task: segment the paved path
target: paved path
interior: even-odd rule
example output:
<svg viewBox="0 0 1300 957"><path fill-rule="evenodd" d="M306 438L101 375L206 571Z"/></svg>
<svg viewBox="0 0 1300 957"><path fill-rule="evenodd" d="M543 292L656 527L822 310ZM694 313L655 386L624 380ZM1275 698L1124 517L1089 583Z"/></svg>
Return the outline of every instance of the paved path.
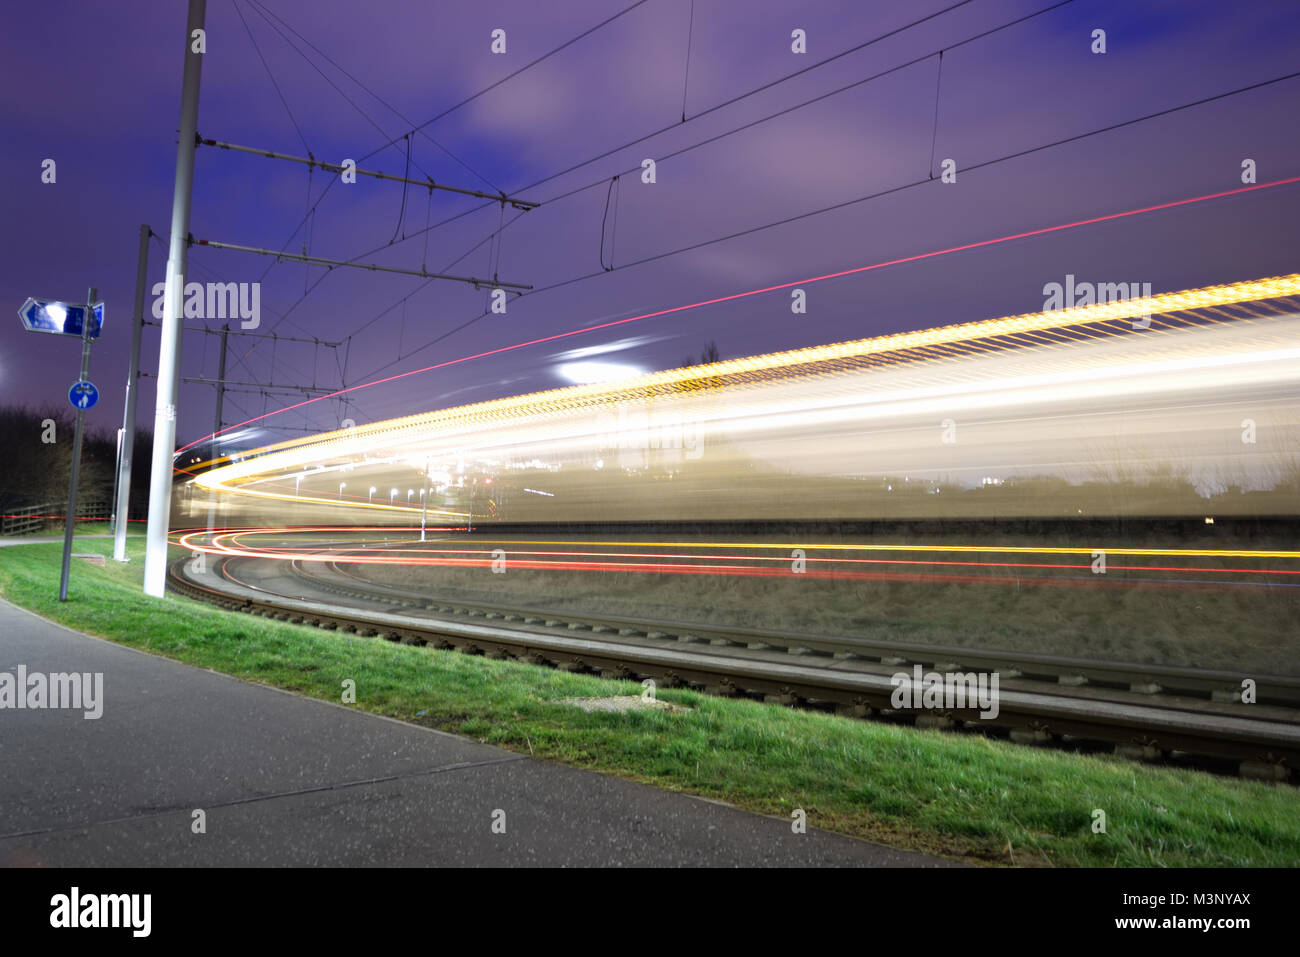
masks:
<svg viewBox="0 0 1300 957"><path fill-rule="evenodd" d="M303 865L357 866L482 865L934 866L948 863L812 829L795 836L788 821L749 814L727 806L522 756L476 742L233 679L80 634L0 601L0 683L6 673L103 672L103 716L88 721L81 710L0 709L0 866ZM192 833L193 810L206 813L206 834ZM506 834L492 833L493 813L505 811Z"/></svg>

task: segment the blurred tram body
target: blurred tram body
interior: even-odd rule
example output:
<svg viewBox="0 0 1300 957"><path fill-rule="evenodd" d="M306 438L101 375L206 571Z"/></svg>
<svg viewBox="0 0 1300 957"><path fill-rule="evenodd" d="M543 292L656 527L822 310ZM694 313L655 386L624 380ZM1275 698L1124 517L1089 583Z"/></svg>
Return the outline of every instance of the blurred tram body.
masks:
<svg viewBox="0 0 1300 957"><path fill-rule="evenodd" d="M1295 516L1300 496L1300 277L1277 277L1265 296L1221 292L1200 304L1137 318L1140 309L1075 309L864 340L656 373L619 383L567 388L416 415L255 449L192 476L179 490L189 526L201 525L214 502L223 525L333 524L462 526L494 523L1147 517L1217 515ZM1175 303L1197 303L1195 290L1167 296Z"/></svg>

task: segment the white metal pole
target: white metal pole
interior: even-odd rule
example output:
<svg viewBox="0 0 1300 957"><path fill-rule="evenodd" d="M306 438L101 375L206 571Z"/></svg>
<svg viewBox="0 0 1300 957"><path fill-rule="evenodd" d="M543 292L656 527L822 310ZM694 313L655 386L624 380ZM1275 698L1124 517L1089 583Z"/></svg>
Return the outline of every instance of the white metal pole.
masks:
<svg viewBox="0 0 1300 957"><path fill-rule="evenodd" d="M223 428L223 406L225 387L229 324L223 324L221 335L218 370L218 379L216 387L216 400L213 437L209 459L215 462L219 456L219 436ZM215 531L217 506L217 492L209 492L209 502L207 522L208 541L211 542Z"/></svg>
<svg viewBox="0 0 1300 957"><path fill-rule="evenodd" d="M424 486L422 490L422 498L421 531L420 542L426 541L426 529L428 502L433 490L429 487L431 467L431 459L426 456L426 466L425 471L422 477Z"/></svg>
<svg viewBox="0 0 1300 957"><path fill-rule="evenodd" d="M120 473L124 428L119 428L115 434L115 459L113 492L110 516L110 533L115 537L118 524L118 498L120 491Z"/></svg>
<svg viewBox="0 0 1300 957"><path fill-rule="evenodd" d="M152 234L149 226L141 224L131 348L125 398L124 422L118 460L116 504L116 525L114 531L114 560L121 562L126 561L126 534L129 523L131 476L136 429L136 413L138 393L139 364L143 323L144 298L147 281L148 243Z"/></svg>
<svg viewBox="0 0 1300 957"><path fill-rule="evenodd" d="M204 30L206 0L189 0L186 32L182 99L169 253L166 276L165 303L159 358L144 579L144 593L162 598L165 590L176 423L176 407L183 320L180 310L183 294L189 228L197 129L201 59L197 33Z"/></svg>

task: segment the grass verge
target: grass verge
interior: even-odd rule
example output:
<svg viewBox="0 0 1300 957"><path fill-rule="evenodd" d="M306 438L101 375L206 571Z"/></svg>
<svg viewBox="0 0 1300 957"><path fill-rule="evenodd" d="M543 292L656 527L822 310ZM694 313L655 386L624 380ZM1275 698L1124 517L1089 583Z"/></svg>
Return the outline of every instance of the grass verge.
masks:
<svg viewBox="0 0 1300 957"><path fill-rule="evenodd" d="M130 565L74 563L68 604L56 601L60 548L46 543L0 549L0 595L66 626L192 664L325 700L339 701L343 679L356 680L357 708L468 736L524 753L729 802L750 810L786 817L802 807L811 825L900 847L982 862L1069 866L1293 866L1300 863L1300 793L1293 788L1016 746L979 737L917 730L666 689L661 698L690 707L690 711L585 712L556 699L640 692L639 685L327 632L225 611L179 597L156 601L141 594L143 541L129 540ZM110 540L80 540L77 551L111 554ZM1105 811L1107 833L1093 833L1094 810Z"/></svg>

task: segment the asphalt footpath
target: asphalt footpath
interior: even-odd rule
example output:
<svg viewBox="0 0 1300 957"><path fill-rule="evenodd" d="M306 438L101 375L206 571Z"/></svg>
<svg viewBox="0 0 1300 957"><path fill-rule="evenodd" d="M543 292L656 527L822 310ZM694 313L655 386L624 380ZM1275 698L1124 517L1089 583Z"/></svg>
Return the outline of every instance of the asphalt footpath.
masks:
<svg viewBox="0 0 1300 957"><path fill-rule="evenodd" d="M0 866L945 866L948 862L809 828L805 834L793 833L790 820L755 815L721 804L523 756L462 738L245 682L74 632L0 600L0 733ZM3 698L6 671L15 685L22 667L30 689L35 674L76 673L104 676L95 719L85 708L17 708Z"/></svg>

